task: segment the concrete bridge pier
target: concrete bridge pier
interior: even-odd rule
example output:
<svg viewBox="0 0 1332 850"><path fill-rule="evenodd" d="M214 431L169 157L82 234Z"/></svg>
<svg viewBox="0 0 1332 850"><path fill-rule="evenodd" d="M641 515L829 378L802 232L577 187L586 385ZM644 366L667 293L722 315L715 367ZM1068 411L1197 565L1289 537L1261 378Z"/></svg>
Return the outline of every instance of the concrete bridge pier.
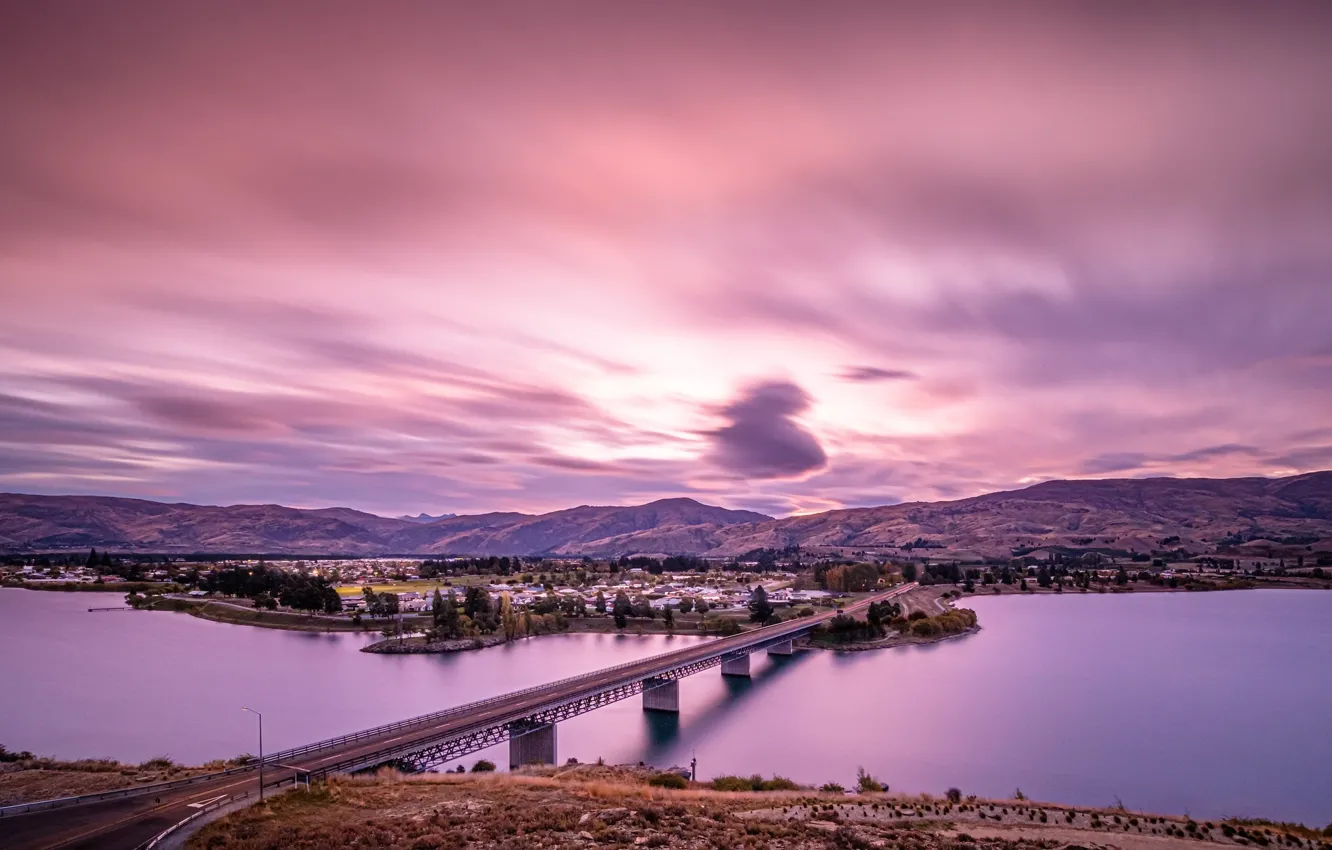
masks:
<svg viewBox="0 0 1332 850"><path fill-rule="evenodd" d="M766 649L769 655L778 656L791 656L793 653L793 642L790 640L770 646Z"/></svg>
<svg viewBox="0 0 1332 850"><path fill-rule="evenodd" d="M511 771L528 764L556 764L556 727L554 723L543 723L531 721L518 721L509 726L509 758Z"/></svg>
<svg viewBox="0 0 1332 850"><path fill-rule="evenodd" d="M643 707L645 711L657 711L679 713L679 680L655 678L644 679L643 686Z"/></svg>
<svg viewBox="0 0 1332 850"><path fill-rule="evenodd" d="M725 676L750 677L750 658L747 654L732 659L724 660L721 666L721 673Z"/></svg>

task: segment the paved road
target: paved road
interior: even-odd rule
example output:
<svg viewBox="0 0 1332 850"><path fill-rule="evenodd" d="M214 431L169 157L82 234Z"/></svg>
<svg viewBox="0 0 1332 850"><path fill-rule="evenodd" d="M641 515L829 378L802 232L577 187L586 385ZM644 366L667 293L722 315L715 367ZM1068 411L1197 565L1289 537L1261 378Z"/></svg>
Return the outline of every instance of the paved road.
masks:
<svg viewBox="0 0 1332 850"><path fill-rule="evenodd" d="M836 615L836 610L810 618L804 618L711 641L605 671L488 701L473 712L449 717L431 725L386 733L335 748L286 760L291 766L306 771L315 771L359 757L366 757L387 748L437 740L480 727L486 727L517 720L556 702L590 690L603 690L782 635L801 632ZM57 848L64 850L132 850L170 826L198 811L191 805L259 788L257 773L242 773L163 793L17 816L0 821L0 848L18 850ZM910 590L910 584L845 606L846 613L857 613L873 601L882 601ZM297 774L292 768L265 767L265 784L289 781Z"/></svg>

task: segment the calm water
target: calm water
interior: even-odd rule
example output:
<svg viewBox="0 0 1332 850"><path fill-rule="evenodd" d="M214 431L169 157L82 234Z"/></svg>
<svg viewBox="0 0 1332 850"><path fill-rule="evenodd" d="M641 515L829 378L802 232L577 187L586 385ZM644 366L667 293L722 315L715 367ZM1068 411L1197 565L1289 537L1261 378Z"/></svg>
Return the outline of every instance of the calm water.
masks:
<svg viewBox="0 0 1332 850"><path fill-rule="evenodd" d="M1016 787L1033 797L1092 806L1122 801L1130 807L1207 817L1240 814L1327 824L1332 809L1332 592L1261 591L1202 595L1078 596L972 600L985 630L978 635L931 647L851 654L804 652L786 660L755 656L753 681L725 679L712 670L683 681L680 717L645 715L634 698L560 724L559 758L685 765L696 752L702 777L733 772L779 773L804 782L851 781L860 764L899 790L1009 795ZM265 746L277 749L584 672L681 646L695 638L592 635L552 637L484 651L442 656L374 657L357 651L369 638L347 635L309 635L218 624L170 613L86 613L91 605L115 604L116 596L0 590L0 744L64 757L102 756L136 761L163 754L187 763L256 751L254 718L238 708L247 704L265 711ZM507 762L503 747L467 758Z"/></svg>

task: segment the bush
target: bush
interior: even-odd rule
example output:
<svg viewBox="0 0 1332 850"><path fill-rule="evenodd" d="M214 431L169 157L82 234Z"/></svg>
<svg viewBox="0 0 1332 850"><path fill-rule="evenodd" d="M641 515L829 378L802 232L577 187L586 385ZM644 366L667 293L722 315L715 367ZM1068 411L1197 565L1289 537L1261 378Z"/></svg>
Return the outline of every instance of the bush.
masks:
<svg viewBox="0 0 1332 850"><path fill-rule="evenodd" d="M776 776L769 780L765 780L758 773L749 777L729 776L722 776L714 778L711 783L712 789L720 791L761 791L798 790L799 786L787 778Z"/></svg>
<svg viewBox="0 0 1332 850"><path fill-rule="evenodd" d="M961 802L962 798L962 792L957 787L951 787L946 792L946 796L950 803L956 804Z"/></svg>
<svg viewBox="0 0 1332 850"><path fill-rule="evenodd" d="M678 773L666 772L662 772L650 777L648 781L649 785L658 787L674 789L683 789L687 788L689 784L687 779Z"/></svg>
<svg viewBox="0 0 1332 850"><path fill-rule="evenodd" d="M911 626L911 633L916 636L925 637L937 636L940 632L939 628L931 619L917 619Z"/></svg>
<svg viewBox="0 0 1332 850"><path fill-rule="evenodd" d="M483 759L476 762L471 769L472 773L494 772L496 770L496 766L493 762Z"/></svg>
<svg viewBox="0 0 1332 850"><path fill-rule="evenodd" d="M843 786L837 783L826 783L819 788L820 792L831 793L844 794L845 790Z"/></svg>
<svg viewBox="0 0 1332 850"><path fill-rule="evenodd" d="M139 765L140 769L145 770L169 770L177 766L167 757L163 756L159 756L146 761Z"/></svg>
<svg viewBox="0 0 1332 850"><path fill-rule="evenodd" d="M888 790L887 786L876 779L862 767L859 767L857 773L857 786L859 791L863 793L876 793L883 792Z"/></svg>
<svg viewBox="0 0 1332 850"><path fill-rule="evenodd" d="M0 763L7 762L29 761L35 758L34 754L29 751L10 752L2 745L0 745Z"/></svg>
<svg viewBox="0 0 1332 850"><path fill-rule="evenodd" d="M703 617L699 625L700 630L717 635L726 636L737 634L742 631L741 626L732 618L721 616Z"/></svg>
<svg viewBox="0 0 1332 850"><path fill-rule="evenodd" d="M916 610L907 615L907 620L912 621L922 620L928 618L928 616L924 611Z"/></svg>

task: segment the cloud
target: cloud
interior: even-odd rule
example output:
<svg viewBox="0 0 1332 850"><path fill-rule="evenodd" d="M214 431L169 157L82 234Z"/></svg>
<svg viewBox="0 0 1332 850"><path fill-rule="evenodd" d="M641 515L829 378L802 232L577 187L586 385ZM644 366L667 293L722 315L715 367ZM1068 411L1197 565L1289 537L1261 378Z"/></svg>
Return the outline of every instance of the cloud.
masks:
<svg viewBox="0 0 1332 850"><path fill-rule="evenodd" d="M870 366L849 366L839 374L843 380L854 382L876 382L910 380L916 380L919 376L915 373L907 370L893 369L886 369Z"/></svg>
<svg viewBox="0 0 1332 850"><path fill-rule="evenodd" d="M687 495L784 511L967 495L1049 478L1108 474L1265 475L1326 466L1329 430L1289 424L1331 422L1332 138L1332 5L1307 3L1095 8L1053 1L997 10L990 4L678 3L646 10L590 0L573 13L548 3L397 4L385 11L305 0L218 10L166 0L128 0L74 17L30 3L0 27L0 78L26 81L0 95L0 486L27 489L349 505L388 513L536 509ZM755 374L791 378L734 392Z"/></svg>
<svg viewBox="0 0 1332 850"><path fill-rule="evenodd" d="M1095 456L1082 462L1078 469L1079 473L1084 474L1096 475L1108 473L1125 472L1137 470L1149 461L1149 456L1143 453L1129 452L1112 452Z"/></svg>
<svg viewBox="0 0 1332 850"><path fill-rule="evenodd" d="M827 462L827 456L817 439L793 418L810 409L811 401L807 393L797 385L786 381L769 381L748 386L736 400L724 407L721 412L731 423L710 433L713 443L712 460L718 466L743 478L793 478L823 467Z"/></svg>

